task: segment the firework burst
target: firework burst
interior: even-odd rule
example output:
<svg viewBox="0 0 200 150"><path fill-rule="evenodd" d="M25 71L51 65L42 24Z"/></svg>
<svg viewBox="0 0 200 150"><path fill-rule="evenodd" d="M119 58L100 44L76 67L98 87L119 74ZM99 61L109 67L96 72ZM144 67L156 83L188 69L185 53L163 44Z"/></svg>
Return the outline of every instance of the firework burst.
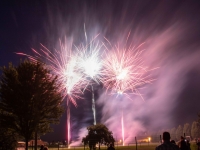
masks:
<svg viewBox="0 0 200 150"><path fill-rule="evenodd" d="M103 72L102 81L107 90L110 89L112 92L120 94L124 94L128 95L128 93L136 94L137 95L141 95L138 90L137 88L144 84L151 82L149 81L151 80L147 80L147 68L143 66L143 61L142 61L140 56L143 51L139 49L142 45L142 44L137 47L130 46L126 49L127 48L120 48L120 46L115 46L110 50L107 52L103 63Z"/></svg>
<svg viewBox="0 0 200 150"><path fill-rule="evenodd" d="M98 42L94 42L94 38L90 43L86 45L82 44L78 47L76 47L76 49L78 53L78 63L79 71L80 69L83 75L84 73L85 79L89 79L88 82L89 85L92 81L96 81L94 82L98 83L100 82L99 78L100 80L102 65L101 53L102 46L103 45Z"/></svg>
<svg viewBox="0 0 200 150"><path fill-rule="evenodd" d="M42 48L38 51L32 49L35 55L33 56L27 54L21 53L16 53L18 54L27 56L30 60L34 62L41 61L45 62L47 68L51 70L53 74L57 76L60 85L60 89L59 90L63 92L63 97L67 97L75 106L77 106L76 99L82 98L79 96L84 93L80 90L85 86L86 83L84 79L84 75L80 73L79 67L77 67L78 58L76 54L72 52L72 42L66 42L63 44L60 40L60 48L59 50L55 50L54 53L53 53L43 45L41 43Z"/></svg>

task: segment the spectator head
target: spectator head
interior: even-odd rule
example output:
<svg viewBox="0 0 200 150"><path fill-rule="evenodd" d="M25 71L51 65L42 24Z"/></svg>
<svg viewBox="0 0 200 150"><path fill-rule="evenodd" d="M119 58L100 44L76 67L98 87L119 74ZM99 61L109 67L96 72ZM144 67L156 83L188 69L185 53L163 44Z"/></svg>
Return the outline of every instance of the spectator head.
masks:
<svg viewBox="0 0 200 150"><path fill-rule="evenodd" d="M48 150L48 146L47 148L45 145L44 150Z"/></svg>
<svg viewBox="0 0 200 150"><path fill-rule="evenodd" d="M176 144L175 140L171 140L171 143Z"/></svg>
<svg viewBox="0 0 200 150"><path fill-rule="evenodd" d="M163 140L166 141L170 141L170 133L168 132L163 132Z"/></svg>

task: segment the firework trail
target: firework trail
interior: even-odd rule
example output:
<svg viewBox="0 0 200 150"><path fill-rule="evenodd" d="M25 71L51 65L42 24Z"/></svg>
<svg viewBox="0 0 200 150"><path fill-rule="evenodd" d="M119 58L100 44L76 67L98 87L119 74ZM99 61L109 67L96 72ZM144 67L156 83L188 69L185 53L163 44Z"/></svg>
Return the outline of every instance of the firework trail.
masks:
<svg viewBox="0 0 200 150"><path fill-rule="evenodd" d="M122 135L123 147L124 145L124 120L123 115L124 117L123 112L123 111L122 109L121 122L122 131Z"/></svg>
<svg viewBox="0 0 200 150"><path fill-rule="evenodd" d="M76 99L81 99L80 95L84 93L80 90L83 89L86 85L86 84L84 76L81 72L77 66L77 62L78 58L75 53L72 52L72 42L65 42L63 45L60 40L60 48L59 50L55 50L54 53L53 53L43 45L41 43L42 49L39 50L41 51L37 51L33 49L32 49L35 55L36 56L32 56L27 54L21 53L16 53L18 54L27 56L32 62L36 62L41 60L47 63L45 63L47 68L51 70L51 72L57 76L59 84L60 84L60 89L59 89L63 94L63 98L67 97L67 121L68 141L68 145L69 147L70 137L70 105L69 101L70 101L76 106L77 106Z"/></svg>
<svg viewBox="0 0 200 150"><path fill-rule="evenodd" d="M93 86L94 82L99 83L100 81L101 72L102 64L102 60L100 55L100 51L102 47L102 44L99 44L99 42L94 42L95 37L91 42L87 45L86 46L82 44L78 47L77 46L78 56L79 71L80 69L83 75L84 74L86 81L87 79L87 84L85 88L86 88L90 85L91 86L92 98L92 108L94 121L94 125L96 125L96 114L95 103L94 94L94 90Z"/></svg>

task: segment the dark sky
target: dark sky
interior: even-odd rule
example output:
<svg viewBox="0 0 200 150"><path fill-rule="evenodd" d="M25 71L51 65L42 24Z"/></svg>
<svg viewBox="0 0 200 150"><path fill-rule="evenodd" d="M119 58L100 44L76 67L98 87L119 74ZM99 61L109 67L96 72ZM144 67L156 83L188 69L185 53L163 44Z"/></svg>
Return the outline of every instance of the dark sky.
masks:
<svg viewBox="0 0 200 150"><path fill-rule="evenodd" d="M127 134L127 140L140 132L151 131L156 129L177 127L179 124L190 123L197 119L197 114L200 110L200 25L200 2L191 0L181 1L168 0L164 1L156 0L89 0L65 0L49 1L36 0L32 1L8 0L1 0L0 5L0 66L8 65L9 61L17 65L20 60L21 56L15 54L14 52L23 52L31 55L31 48L39 49L41 43L51 49L58 48L59 39L66 37L73 38L76 46L84 40L84 23L89 39L99 33L101 41L105 37L112 43L123 43L130 31L129 42L138 45L144 42L144 54L142 55L145 65L151 68L159 68L151 72L151 76L155 79L152 83L147 85L140 91L143 96L144 101L138 96L134 96L133 102L124 98L118 103L114 97L105 95L102 89L96 88L97 108L97 118L98 122L104 123L114 132L114 136L120 136L119 124L116 123L119 115L116 111L119 109L119 105L123 105L125 109L125 116L126 128L130 130ZM72 107L72 131L74 140L80 136L84 136L86 127L92 123L91 106L89 93L85 94L86 100L82 101L78 101L78 108ZM61 140L66 139L66 114L64 114L59 125L54 126L55 131L43 137L44 140Z"/></svg>

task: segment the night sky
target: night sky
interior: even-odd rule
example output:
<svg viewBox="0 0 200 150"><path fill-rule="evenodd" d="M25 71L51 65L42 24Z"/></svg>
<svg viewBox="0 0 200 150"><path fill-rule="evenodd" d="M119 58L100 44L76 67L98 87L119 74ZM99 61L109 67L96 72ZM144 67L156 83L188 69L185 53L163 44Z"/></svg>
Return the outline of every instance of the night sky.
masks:
<svg viewBox="0 0 200 150"><path fill-rule="evenodd" d="M97 121L106 124L113 133L115 137L120 137L119 120L119 116L118 111L120 107L124 108L125 119L127 132L127 141L136 135L148 131L153 131L164 128L168 129L186 123L191 123L199 118L197 115L200 110L200 10L200 1L180 1L168 0L164 1L156 0L88 0L59 0L55 1L43 0L25 1L15 0L11 1L7 0L1 0L0 5L0 66L8 66L9 61L17 65L21 59L26 59L13 52L22 52L32 55L31 48L38 50L40 49L40 43L44 45L52 51L59 48L59 41L67 37L73 38L75 46L85 41L84 26L89 39L99 34L98 40L105 42L105 37L112 43L123 43L130 32L128 41L134 45L138 45L144 43L143 47L144 51L142 57L144 64L150 68L158 68L151 72L152 83L144 86L140 91L144 100L139 96L132 96L133 101L124 97L118 100L113 96L106 95L104 89L100 86L96 85L95 89L97 113ZM77 100L78 108L71 106L72 137L74 141L85 136L86 131L86 127L92 124L91 96L89 92L85 92L85 100ZM53 125L54 133L49 133L41 138L45 140L62 140L66 139L66 112L62 117L59 125Z"/></svg>

